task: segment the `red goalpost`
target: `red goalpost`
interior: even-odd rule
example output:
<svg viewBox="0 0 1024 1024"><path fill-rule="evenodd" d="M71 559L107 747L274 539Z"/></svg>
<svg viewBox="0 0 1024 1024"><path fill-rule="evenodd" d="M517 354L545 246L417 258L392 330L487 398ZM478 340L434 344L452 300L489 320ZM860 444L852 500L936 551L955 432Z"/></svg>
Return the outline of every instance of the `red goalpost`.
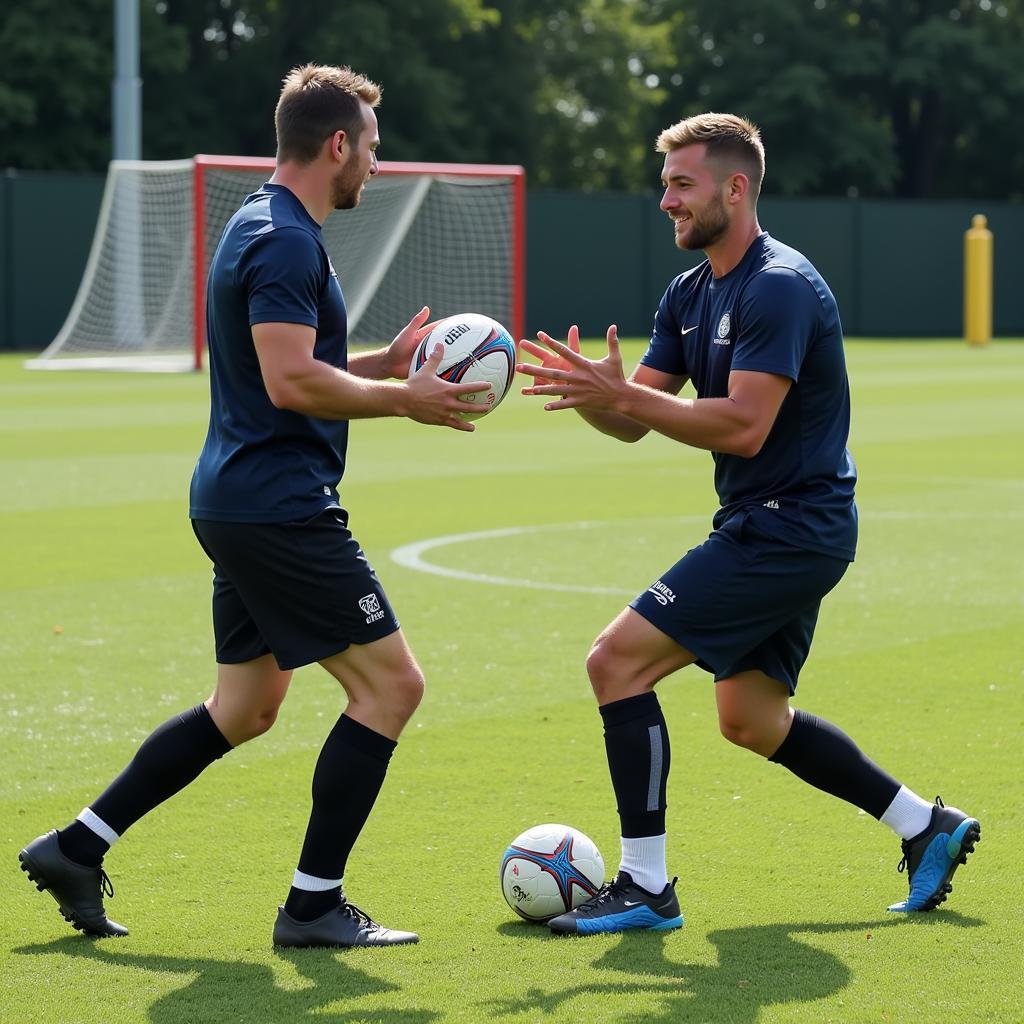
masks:
<svg viewBox="0 0 1024 1024"><path fill-rule="evenodd" d="M115 161L111 164L91 251L76 299L60 332L43 354L26 364L36 368L163 370L200 369L204 360L206 275L224 224L245 198L272 175L273 158L202 155L183 161ZM343 287L349 311L349 334L352 345L381 344L390 340L420 306L429 304L433 318L469 311L484 313L505 324L517 339L525 330L525 172L515 165L381 162L379 174L369 180L358 208L330 217L324 225L324 241Z"/></svg>

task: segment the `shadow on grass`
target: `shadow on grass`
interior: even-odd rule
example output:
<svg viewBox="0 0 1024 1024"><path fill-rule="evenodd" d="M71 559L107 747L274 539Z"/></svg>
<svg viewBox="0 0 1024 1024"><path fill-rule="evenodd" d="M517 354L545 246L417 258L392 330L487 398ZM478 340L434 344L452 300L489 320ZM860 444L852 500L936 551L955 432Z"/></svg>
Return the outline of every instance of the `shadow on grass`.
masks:
<svg viewBox="0 0 1024 1024"><path fill-rule="evenodd" d="M193 976L188 984L156 998L148 1008L147 1019L155 1024L237 1024L281 1024L285 1022L317 1021L327 1024L372 1020L384 1024L429 1024L439 1016L435 1011L415 1009L393 1009L377 1006L337 1011L327 1010L329 1004L398 991L398 987L345 962L346 957L360 956L362 951L342 953L322 949L275 951L276 956L293 964L299 975L312 983L289 991L278 986L270 965L197 958L188 958L118 952L117 939L97 941L71 936L47 943L23 946L12 951L24 955L54 955L90 959L109 966ZM125 986L134 984L126 975Z"/></svg>
<svg viewBox="0 0 1024 1024"><path fill-rule="evenodd" d="M547 992L534 986L522 998L495 1000L485 1004L494 1018L528 1013L530 1020L557 1013L564 1002L578 998L639 993L656 996L662 1005L660 1011L623 1012L621 1024L648 1024L655 1021L712 1020L740 1024L756 1024L763 1008L777 1003L812 1002L838 993L850 982L851 970L836 956L799 940L798 936L864 932L865 937L890 928L972 928L985 922L949 911L910 918L895 916L871 921L826 924L810 922L768 925L713 931L706 937L718 949L717 965L677 963L666 958L664 945L669 933L642 931L623 933L617 944L592 961L594 969L630 974L629 980L578 984ZM502 935L577 944L593 939L556 937L545 929L511 923L498 928Z"/></svg>

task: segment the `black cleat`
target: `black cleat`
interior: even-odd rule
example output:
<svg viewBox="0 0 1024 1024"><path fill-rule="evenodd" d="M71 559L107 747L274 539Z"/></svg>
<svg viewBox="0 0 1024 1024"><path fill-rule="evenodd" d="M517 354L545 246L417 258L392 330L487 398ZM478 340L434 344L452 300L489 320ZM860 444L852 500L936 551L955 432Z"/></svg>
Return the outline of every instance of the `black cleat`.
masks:
<svg viewBox="0 0 1024 1024"><path fill-rule="evenodd" d="M636 929L669 930L680 928L684 922L675 890L676 878L658 894L653 894L635 884L628 872L620 871L612 881L604 885L593 897L572 911L558 916L548 921L548 927L557 934L580 935L615 932Z"/></svg>
<svg viewBox="0 0 1024 1024"><path fill-rule="evenodd" d="M386 946L419 942L419 936L414 933L388 929L376 923L366 914L353 904L342 898L340 904L320 917L308 922L299 921L289 915L281 905L273 931L273 944L278 947L308 948L315 947L347 948L358 946Z"/></svg>
<svg viewBox="0 0 1024 1024"><path fill-rule="evenodd" d="M887 908L893 912L929 912L944 902L952 889L951 879L958 866L965 863L981 836L980 822L954 807L947 808L937 796L928 828L917 836L902 842L903 857L898 866L899 871L906 869L909 885L908 899Z"/></svg>
<svg viewBox="0 0 1024 1024"><path fill-rule="evenodd" d="M104 894L111 897L115 894L107 873L102 868L82 865L68 859L59 848L56 830L52 830L30 842L19 854L21 868L35 884L39 891L48 890L58 904L62 916L76 929L91 937L111 937L128 935L128 929L107 918L103 902Z"/></svg>

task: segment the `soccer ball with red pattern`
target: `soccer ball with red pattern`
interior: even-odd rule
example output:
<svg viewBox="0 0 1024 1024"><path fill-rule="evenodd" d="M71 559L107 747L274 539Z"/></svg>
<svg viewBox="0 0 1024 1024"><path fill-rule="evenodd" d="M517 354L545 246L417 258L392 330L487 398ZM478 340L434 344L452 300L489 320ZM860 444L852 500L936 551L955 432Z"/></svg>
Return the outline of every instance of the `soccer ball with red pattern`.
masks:
<svg viewBox="0 0 1024 1024"><path fill-rule="evenodd" d="M500 879L503 895L514 911L528 921L542 922L573 909L596 893L604 881L604 862L598 848L585 834L569 826L558 824L542 824L527 830L513 840L503 855L500 868Z"/></svg>

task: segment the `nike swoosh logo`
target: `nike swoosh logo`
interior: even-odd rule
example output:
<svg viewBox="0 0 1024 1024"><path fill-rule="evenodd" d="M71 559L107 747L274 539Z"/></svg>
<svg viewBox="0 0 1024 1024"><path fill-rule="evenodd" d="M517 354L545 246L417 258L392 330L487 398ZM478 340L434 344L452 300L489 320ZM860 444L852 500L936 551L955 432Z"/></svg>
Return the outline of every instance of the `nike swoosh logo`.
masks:
<svg viewBox="0 0 1024 1024"><path fill-rule="evenodd" d="M623 905L626 907L631 907L641 905L643 901L629 902L631 901L624 901Z"/></svg>
<svg viewBox="0 0 1024 1024"><path fill-rule="evenodd" d="M696 330L699 325L694 325L696 326L681 329L681 335L685 336L687 334L694 330Z"/></svg>

